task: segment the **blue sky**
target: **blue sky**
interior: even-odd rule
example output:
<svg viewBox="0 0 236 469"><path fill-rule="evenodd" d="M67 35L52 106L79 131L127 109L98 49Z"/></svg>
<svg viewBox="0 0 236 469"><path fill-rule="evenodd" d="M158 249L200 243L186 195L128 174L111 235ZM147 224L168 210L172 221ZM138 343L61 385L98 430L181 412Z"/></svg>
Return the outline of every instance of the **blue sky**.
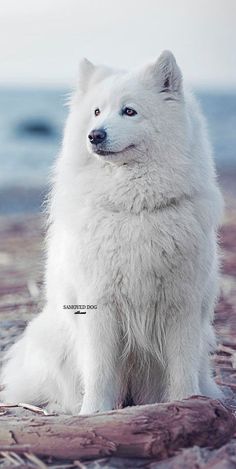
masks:
<svg viewBox="0 0 236 469"><path fill-rule="evenodd" d="M72 85L75 79L79 60L84 56L97 63L104 63L125 68L135 67L155 58L165 49L171 49L176 56L187 82L194 86L213 88L236 88L236 57L235 53L236 35L236 0L152 0L33 0L1 0L0 19L0 84L23 85Z"/></svg>

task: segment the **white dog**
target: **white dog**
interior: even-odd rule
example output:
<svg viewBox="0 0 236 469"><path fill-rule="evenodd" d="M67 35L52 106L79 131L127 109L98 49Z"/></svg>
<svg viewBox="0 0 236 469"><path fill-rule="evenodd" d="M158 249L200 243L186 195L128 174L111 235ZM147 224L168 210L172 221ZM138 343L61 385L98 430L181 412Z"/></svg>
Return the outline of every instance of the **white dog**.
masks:
<svg viewBox="0 0 236 469"><path fill-rule="evenodd" d="M214 307L218 291L218 264L216 232L222 212L222 198L217 185L213 161L203 118L194 97L184 90L180 70L171 52L164 52L156 62L133 72L112 70L104 66L95 66L85 59L81 64L78 89L72 100L61 153L56 164L50 201L47 244L46 303L44 310L28 326L22 337L7 353L1 381L6 384L2 399L32 403L67 412L83 414L113 409L127 402L127 395L136 405L180 399L196 394L220 398L221 392L213 380L209 358L210 351L215 341L212 325ZM86 314L74 314L78 309ZM78 305L76 311L69 305Z"/></svg>

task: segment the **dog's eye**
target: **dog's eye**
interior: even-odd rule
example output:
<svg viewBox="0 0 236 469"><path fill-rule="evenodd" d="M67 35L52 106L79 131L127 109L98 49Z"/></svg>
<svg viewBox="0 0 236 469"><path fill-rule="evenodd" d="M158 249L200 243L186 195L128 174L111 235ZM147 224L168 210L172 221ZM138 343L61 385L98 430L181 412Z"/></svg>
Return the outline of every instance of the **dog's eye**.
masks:
<svg viewBox="0 0 236 469"><path fill-rule="evenodd" d="M124 115L131 116L131 117L136 115L137 113L134 109L126 107L122 109L122 115Z"/></svg>
<svg viewBox="0 0 236 469"><path fill-rule="evenodd" d="M96 108L94 112L95 116L98 116L100 113L101 112L99 108Z"/></svg>

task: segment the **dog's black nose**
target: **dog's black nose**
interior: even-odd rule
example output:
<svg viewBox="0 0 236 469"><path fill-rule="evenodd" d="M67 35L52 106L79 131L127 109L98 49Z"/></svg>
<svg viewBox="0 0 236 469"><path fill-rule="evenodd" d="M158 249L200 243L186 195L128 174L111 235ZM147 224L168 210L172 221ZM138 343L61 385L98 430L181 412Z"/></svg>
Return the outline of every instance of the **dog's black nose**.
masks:
<svg viewBox="0 0 236 469"><path fill-rule="evenodd" d="M103 129L94 129L96 130L92 130L88 136L89 139L92 144L98 144L104 141L105 140L107 135L105 130Z"/></svg>

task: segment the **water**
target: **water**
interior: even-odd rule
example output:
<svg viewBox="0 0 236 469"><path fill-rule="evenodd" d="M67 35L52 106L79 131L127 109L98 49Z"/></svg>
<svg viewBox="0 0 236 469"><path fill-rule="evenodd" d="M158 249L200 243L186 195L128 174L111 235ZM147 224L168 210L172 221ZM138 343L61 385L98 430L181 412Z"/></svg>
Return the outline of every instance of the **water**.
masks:
<svg viewBox="0 0 236 469"><path fill-rule="evenodd" d="M64 122L68 111L65 105L68 90L62 89L57 90L37 89L0 89L0 182L0 213L31 212L39 209L48 179L49 169L60 148L61 139ZM197 94L208 121L210 134L214 149L217 166L221 168L236 166L236 93L218 93L198 92Z"/></svg>

